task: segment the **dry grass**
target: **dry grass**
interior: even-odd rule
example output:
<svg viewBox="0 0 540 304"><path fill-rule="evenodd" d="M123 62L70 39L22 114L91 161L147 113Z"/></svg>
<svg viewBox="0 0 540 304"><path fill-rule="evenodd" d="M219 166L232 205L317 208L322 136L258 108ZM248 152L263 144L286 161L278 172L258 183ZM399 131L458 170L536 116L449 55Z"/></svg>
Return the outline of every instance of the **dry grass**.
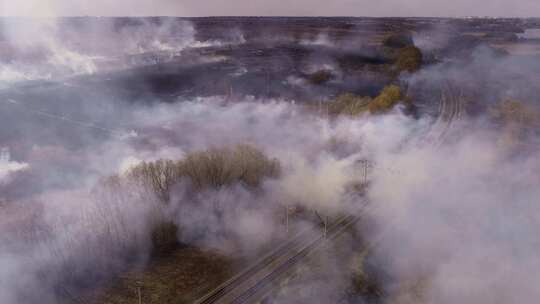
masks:
<svg viewBox="0 0 540 304"><path fill-rule="evenodd" d="M538 123L538 121L540 118L540 114L537 110L521 101L513 99L508 98L503 100L490 109L489 113L492 118L497 121L504 124L517 124L521 125L525 127L529 126L533 126Z"/></svg>
<svg viewBox="0 0 540 304"><path fill-rule="evenodd" d="M328 113L334 115L347 115L354 116L358 115L367 111L369 105L372 100L370 97L357 96L351 93L346 93L338 96L335 100L331 101L328 105Z"/></svg>
<svg viewBox="0 0 540 304"><path fill-rule="evenodd" d="M524 144L530 136L536 135L540 126L540 112L537 108L518 100L508 98L503 100L488 110L491 119L501 125L501 134L499 141L503 146L516 148Z"/></svg>
<svg viewBox="0 0 540 304"><path fill-rule="evenodd" d="M159 258L153 261L144 271L125 274L114 286L95 298L93 303L106 304L130 304L139 303L139 289L141 296L141 302L147 304L174 304L190 303L228 278L232 275L232 267L233 261L215 252L201 250L194 248L183 248L175 251L168 256Z"/></svg>

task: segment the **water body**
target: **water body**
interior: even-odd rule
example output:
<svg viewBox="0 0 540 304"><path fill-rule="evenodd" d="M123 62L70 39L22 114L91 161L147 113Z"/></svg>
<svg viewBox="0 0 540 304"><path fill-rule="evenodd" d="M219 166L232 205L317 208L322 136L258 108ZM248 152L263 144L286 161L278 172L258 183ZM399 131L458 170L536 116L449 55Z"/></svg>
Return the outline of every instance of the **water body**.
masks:
<svg viewBox="0 0 540 304"><path fill-rule="evenodd" d="M540 29L527 29L524 33L517 35L521 38L526 39L540 39Z"/></svg>

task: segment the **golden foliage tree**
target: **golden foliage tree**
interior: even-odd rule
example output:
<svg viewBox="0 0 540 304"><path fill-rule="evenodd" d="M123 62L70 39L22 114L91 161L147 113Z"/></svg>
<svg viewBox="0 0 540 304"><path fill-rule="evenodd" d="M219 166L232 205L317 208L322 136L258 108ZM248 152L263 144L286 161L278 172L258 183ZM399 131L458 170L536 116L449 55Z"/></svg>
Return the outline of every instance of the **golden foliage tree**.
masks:
<svg viewBox="0 0 540 304"><path fill-rule="evenodd" d="M369 105L369 111L372 113L379 113L387 111L392 109L402 98L401 90L399 86L395 85L389 85L384 88L381 92Z"/></svg>
<svg viewBox="0 0 540 304"><path fill-rule="evenodd" d="M397 57L395 63L395 67L398 72L406 71L411 73L417 71L421 66L423 60L423 56L421 50L413 45L411 45L406 47L399 49L397 53Z"/></svg>
<svg viewBox="0 0 540 304"><path fill-rule="evenodd" d="M334 115L343 115L356 116L366 112L369 112L375 114L384 112L391 109L402 100L402 95L400 87L396 85L389 85L384 87L378 96L374 98L355 95L351 93L345 93L340 95L335 99L327 104L329 114Z"/></svg>
<svg viewBox="0 0 540 304"><path fill-rule="evenodd" d="M239 183L249 188L255 188L259 186L264 178L277 177L280 171L279 162L275 159L271 159L255 147L248 145L238 145L232 148L216 148L188 154L184 159L178 161L166 160L160 160L153 162L145 162L134 167L127 173L126 177L136 181L142 186L147 187L152 190L161 201L168 203L171 187L183 180L189 181L195 190L202 190L209 188L218 188Z"/></svg>

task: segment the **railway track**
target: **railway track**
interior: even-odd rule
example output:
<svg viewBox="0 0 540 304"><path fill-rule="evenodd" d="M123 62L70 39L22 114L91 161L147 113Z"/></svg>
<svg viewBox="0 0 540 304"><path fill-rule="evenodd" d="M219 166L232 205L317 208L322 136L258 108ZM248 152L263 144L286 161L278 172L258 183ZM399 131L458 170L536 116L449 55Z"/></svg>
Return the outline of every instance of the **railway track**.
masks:
<svg viewBox="0 0 540 304"><path fill-rule="evenodd" d="M465 111L465 100L463 91L458 88L449 82L440 86L439 93L440 95L438 109L438 116L424 140L427 143L439 147L444 141L452 127L456 122L462 119Z"/></svg>
<svg viewBox="0 0 540 304"><path fill-rule="evenodd" d="M263 297L277 285L282 278L286 277L291 270L318 248L327 241L336 238L360 219L360 215L349 215L347 216L341 216L334 221L323 231L317 227L310 228L298 234L292 239L260 259L247 269L233 277L213 290L209 293L198 300L194 304L225 303L251 303Z"/></svg>

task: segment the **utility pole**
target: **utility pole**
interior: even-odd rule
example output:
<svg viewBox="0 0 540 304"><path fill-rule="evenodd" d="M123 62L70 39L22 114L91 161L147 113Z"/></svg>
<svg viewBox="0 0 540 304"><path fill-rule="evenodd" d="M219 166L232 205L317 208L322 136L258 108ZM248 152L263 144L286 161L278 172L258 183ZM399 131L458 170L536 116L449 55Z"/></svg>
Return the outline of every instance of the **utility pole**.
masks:
<svg viewBox="0 0 540 304"><path fill-rule="evenodd" d="M368 160L364 159L363 158L360 162L362 165L362 175L363 183L366 184L367 182L368 174L368 170L370 165Z"/></svg>
<svg viewBox="0 0 540 304"><path fill-rule="evenodd" d="M270 94L270 70L268 69L264 70L266 71L266 97L268 98Z"/></svg>
<svg viewBox="0 0 540 304"><path fill-rule="evenodd" d="M327 230L328 222L328 216L325 216L324 221L324 238L327 238L327 232L328 228Z"/></svg>
<svg viewBox="0 0 540 304"><path fill-rule="evenodd" d="M287 204L286 206L286 232L288 236L289 233L289 208Z"/></svg>
<svg viewBox="0 0 540 304"><path fill-rule="evenodd" d="M369 164L367 160L366 160L364 164L364 183L367 183L368 173L368 168Z"/></svg>
<svg viewBox="0 0 540 304"><path fill-rule="evenodd" d="M329 116L329 106L330 106L328 102L326 102L326 117L328 120Z"/></svg>

